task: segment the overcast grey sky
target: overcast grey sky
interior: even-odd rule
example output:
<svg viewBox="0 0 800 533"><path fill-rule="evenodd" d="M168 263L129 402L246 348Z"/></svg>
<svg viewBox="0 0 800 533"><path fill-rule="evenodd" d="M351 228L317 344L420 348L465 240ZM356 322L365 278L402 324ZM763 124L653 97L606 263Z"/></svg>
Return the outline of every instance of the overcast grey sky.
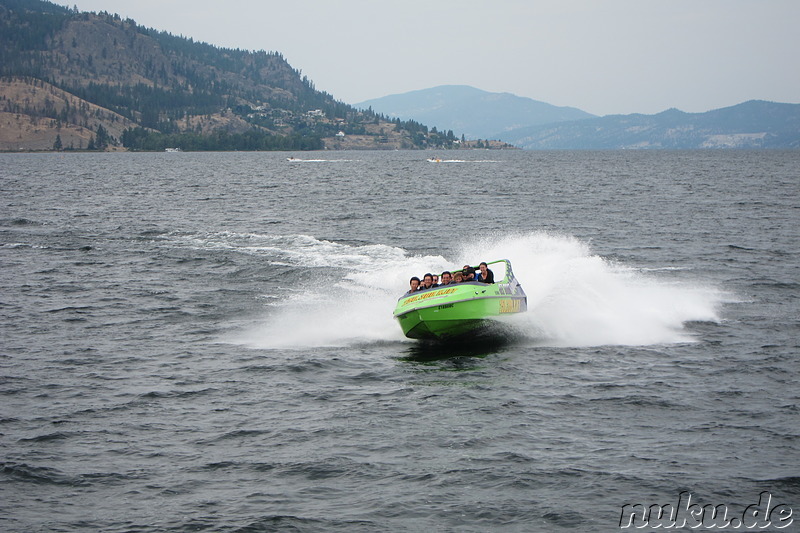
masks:
<svg viewBox="0 0 800 533"><path fill-rule="evenodd" d="M573 106L598 115L621 113L657 113L673 106L687 112L700 112L756 99L800 104L800 0L281 0L55 0L83 11L118 13L143 25L223 47L280 52L294 68L299 69L321 89L348 103L447 84L462 84L493 92L507 92L562 106Z"/></svg>

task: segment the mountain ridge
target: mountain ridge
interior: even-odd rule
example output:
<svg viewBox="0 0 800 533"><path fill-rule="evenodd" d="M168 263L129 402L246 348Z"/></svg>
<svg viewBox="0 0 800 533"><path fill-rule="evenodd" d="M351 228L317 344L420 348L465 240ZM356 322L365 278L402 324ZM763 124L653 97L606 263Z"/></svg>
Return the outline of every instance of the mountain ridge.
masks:
<svg viewBox="0 0 800 533"><path fill-rule="evenodd" d="M652 115L638 113L595 116L575 108L559 107L508 93L491 93L468 86L444 85L364 101L354 105L395 117L418 120L441 127L457 129L468 134L477 131L481 137L500 140L524 149L698 149L721 148L800 148L800 105L754 100L701 113L687 113L673 107ZM529 122L520 127L519 122Z"/></svg>
<svg viewBox="0 0 800 533"><path fill-rule="evenodd" d="M560 107L508 93L492 93L464 85L445 85L374 99L351 106L320 90L277 52L226 49L141 26L116 14L80 12L45 0L0 0L0 151L71 149L118 150L162 150L169 146L195 150L419 149L489 148L570 149L800 148L800 105L756 100L699 114L670 109L654 115L633 114L598 117L572 107Z"/></svg>
<svg viewBox="0 0 800 533"><path fill-rule="evenodd" d="M373 112L359 110L314 87L314 83L287 62L279 52L230 50L144 27L117 14L81 12L42 0L0 0L0 111L5 119L0 125L0 150L95 149L163 150L166 146L202 150L339 149L440 149L470 147L457 141L454 135L441 134L418 122L390 119ZM131 121L121 133L117 128L121 120ZM33 95L25 100L14 97L19 94ZM494 142L490 147L504 147L502 142Z"/></svg>
<svg viewBox="0 0 800 533"><path fill-rule="evenodd" d="M604 116L591 119L527 127L504 132L498 138L525 149L698 149L721 148L800 148L800 104L790 104L756 100L751 100L732 106L715 109L701 113L689 113L672 108L653 115L637 114Z"/></svg>
<svg viewBox="0 0 800 533"><path fill-rule="evenodd" d="M368 100L353 105L359 109L372 109L389 117L416 120L441 129L450 129L461 132L468 138L497 138L498 133L519 127L588 118L596 116L573 107L562 107L505 92L499 93L485 91L466 85L441 85L430 88L411 91Z"/></svg>

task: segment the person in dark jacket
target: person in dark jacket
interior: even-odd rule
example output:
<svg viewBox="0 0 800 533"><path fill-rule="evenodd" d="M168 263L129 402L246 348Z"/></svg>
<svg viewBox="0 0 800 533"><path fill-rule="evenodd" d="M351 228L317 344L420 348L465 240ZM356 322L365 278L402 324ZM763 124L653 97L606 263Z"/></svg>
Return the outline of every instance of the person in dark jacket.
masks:
<svg viewBox="0 0 800 533"><path fill-rule="evenodd" d="M494 283L494 275L492 271L488 267L487 262L481 262L479 266L479 272L477 276L476 281L484 283L490 284Z"/></svg>

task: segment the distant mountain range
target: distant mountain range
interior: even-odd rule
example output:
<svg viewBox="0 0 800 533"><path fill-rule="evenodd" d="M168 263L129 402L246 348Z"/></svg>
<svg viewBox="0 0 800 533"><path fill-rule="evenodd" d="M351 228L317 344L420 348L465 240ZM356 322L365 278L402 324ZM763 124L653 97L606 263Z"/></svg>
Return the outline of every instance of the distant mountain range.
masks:
<svg viewBox="0 0 800 533"><path fill-rule="evenodd" d="M800 104L788 104L753 100L733 106L700 113L686 113L676 109L671 109L655 115L632 114L628 115L614 115L584 120L526 127L507 132L498 138L525 149L696 149L719 148L800 148Z"/></svg>
<svg viewBox="0 0 800 533"><path fill-rule="evenodd" d="M354 104L356 108L372 110L392 118L411 119L443 131L451 130L470 139L499 139L503 133L517 128L590 118L596 116L572 107L561 107L508 93L494 93L463 85L445 85L432 88L391 95Z"/></svg>
<svg viewBox="0 0 800 533"><path fill-rule="evenodd" d="M416 120L441 129L451 129L467 136L501 140L524 149L695 149L718 148L800 148L800 105L759 101L750 101L734 106L701 113L686 113L674 108L654 115L633 114L598 117L575 108L553 106L546 103L505 93L492 93L466 86L451 85L387 96L359 103L354 106L405 120Z"/></svg>
<svg viewBox="0 0 800 533"><path fill-rule="evenodd" d="M161 150L178 147L189 150L418 149L508 148L506 142L527 149L734 148L800 148L800 105L754 101L695 115L672 109L655 115L595 116L573 107L560 107L506 93L492 93L466 86L448 85L375 99L351 106L320 90L276 52L225 49L147 28L117 14L80 12L45 0L0 0L0 151L41 150Z"/></svg>

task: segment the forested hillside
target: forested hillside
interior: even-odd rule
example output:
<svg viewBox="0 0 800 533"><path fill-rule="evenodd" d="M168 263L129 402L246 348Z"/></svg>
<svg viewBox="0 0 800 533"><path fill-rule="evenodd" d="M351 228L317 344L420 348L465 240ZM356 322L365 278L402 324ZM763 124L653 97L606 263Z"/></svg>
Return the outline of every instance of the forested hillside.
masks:
<svg viewBox="0 0 800 533"><path fill-rule="evenodd" d="M167 147L210 150L235 150L350 148L445 148L459 146L453 133L442 134L414 121L391 120L373 111L356 109L315 88L313 82L292 66L277 52L224 49L141 26L116 14L80 12L40 0L0 0L0 150L93 149L162 150Z"/></svg>

